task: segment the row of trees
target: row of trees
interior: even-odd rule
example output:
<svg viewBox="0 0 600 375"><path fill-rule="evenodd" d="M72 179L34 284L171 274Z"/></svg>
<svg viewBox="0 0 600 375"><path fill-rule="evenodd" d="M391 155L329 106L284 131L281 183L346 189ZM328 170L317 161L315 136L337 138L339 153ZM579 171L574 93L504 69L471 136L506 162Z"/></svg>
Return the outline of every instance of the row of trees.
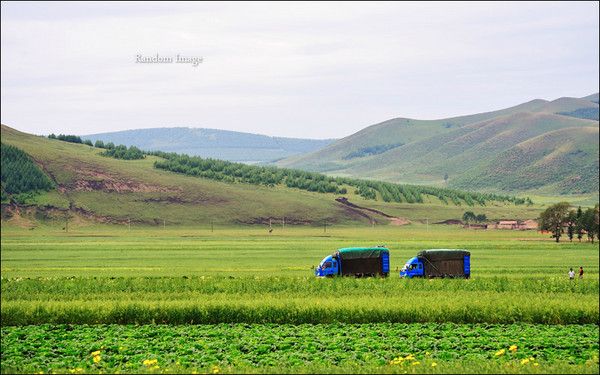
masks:
<svg viewBox="0 0 600 375"><path fill-rule="evenodd" d="M137 147L133 146L128 147L124 145L115 146L114 142L109 142L105 144L102 140L98 140L94 143L88 139L84 140L80 137L75 135L66 135L60 134L57 136L54 134L50 134L47 138L55 139L67 142L85 144L93 147L105 149L106 151L102 152L101 155L119 159L130 160L141 159L145 158L145 153Z"/></svg>
<svg viewBox="0 0 600 375"><path fill-rule="evenodd" d="M260 185L273 186L283 184L291 188L296 188L313 192L347 194L347 187L355 188L354 192L366 199L376 200L379 198L386 202L407 203L423 203L423 196L437 197L442 203L460 205L465 204L469 206L484 205L491 201L513 203L517 205L534 203L528 198L518 198L513 196L461 191L449 189L424 186L396 184L387 182L364 180L341 177L329 177L322 174L297 170L272 167L254 166L208 158L192 157L184 154L170 153L159 151L143 151L134 146L127 147L123 145L116 146L111 142L105 143L99 139L92 145L91 140L82 140L79 136L61 134L57 136L52 134L48 137L69 142L82 143L107 150L100 155L129 160L140 159L148 155L159 156L165 160L155 162L155 167L179 173L226 182L239 182ZM364 154L383 151L401 145L399 144L390 144L362 150Z"/></svg>
<svg viewBox="0 0 600 375"><path fill-rule="evenodd" d="M198 177L208 178L225 182L237 182L271 186L283 184L291 188L296 188L313 192L347 194L347 187L353 187L355 193L367 199L375 200L379 198L386 202L424 203L424 196L433 196L448 204L450 201L457 205L466 204L470 206L479 205L485 205L489 201L511 202L515 204L532 204L531 199L484 193L468 192L436 187L396 184L385 182L339 177L331 177L318 173L283 168L260 166L255 166L207 158L203 158L182 154L153 151L144 153L160 157L165 160L156 161L154 165L157 168Z"/></svg>
<svg viewBox="0 0 600 375"><path fill-rule="evenodd" d="M0 144L1 162L1 175L0 179L1 191L1 200L4 201L9 199L13 195L39 191L47 191L52 189L54 185L48 176L47 177L25 152L13 146L2 143Z"/></svg>
<svg viewBox="0 0 600 375"><path fill-rule="evenodd" d="M107 156L119 159L128 160L133 160L146 158L145 157L144 153L138 148L134 146L130 146L128 149L125 145L119 145L115 147L106 147L105 151L100 154L103 156Z"/></svg>
<svg viewBox="0 0 600 375"><path fill-rule="evenodd" d="M91 146L92 145L90 140L83 141L81 137L74 135L68 135L60 134L57 136L53 133L48 136L49 139L55 139L67 142L74 143L78 143L82 144L83 143L87 144Z"/></svg>
<svg viewBox="0 0 600 375"><path fill-rule="evenodd" d="M568 202L562 202L551 206L541 213L539 220L539 229L552 232L552 236L558 243L565 231L570 241L576 236L580 242L586 233L588 241L594 242L594 238L599 236L599 207L598 203L594 208L587 208L584 212L580 206L576 211Z"/></svg>

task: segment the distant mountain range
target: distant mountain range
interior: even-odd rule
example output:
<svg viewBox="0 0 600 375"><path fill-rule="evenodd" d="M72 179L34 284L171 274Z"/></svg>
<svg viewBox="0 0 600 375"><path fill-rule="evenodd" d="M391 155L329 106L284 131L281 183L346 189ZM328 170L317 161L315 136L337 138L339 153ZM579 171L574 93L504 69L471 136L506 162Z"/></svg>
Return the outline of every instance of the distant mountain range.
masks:
<svg viewBox="0 0 600 375"><path fill-rule="evenodd" d="M116 144L133 145L145 150L158 150L168 152L173 152L232 161L255 163L273 161L299 154L305 154L318 150L331 144L334 140L330 139L325 140L273 137L249 133L222 130L201 128L173 127L175 128L151 128L85 135L81 137L94 141L99 140Z"/></svg>
<svg viewBox="0 0 600 375"><path fill-rule="evenodd" d="M373 125L309 154L293 156L277 162L277 165L327 173L333 175L362 177L395 182L440 185L464 189L516 192L527 191L545 194L569 194L598 192L599 153L599 94L580 98L563 97L552 101L538 99L509 108L491 112L436 120L421 120L397 118Z"/></svg>

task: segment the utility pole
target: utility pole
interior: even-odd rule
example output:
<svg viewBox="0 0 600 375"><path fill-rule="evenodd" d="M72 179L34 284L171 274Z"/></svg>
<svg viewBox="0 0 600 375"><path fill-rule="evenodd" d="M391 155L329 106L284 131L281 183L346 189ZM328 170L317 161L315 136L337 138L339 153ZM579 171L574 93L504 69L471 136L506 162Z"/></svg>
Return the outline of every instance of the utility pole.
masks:
<svg viewBox="0 0 600 375"><path fill-rule="evenodd" d="M282 224L282 229L285 229L285 217L283 217Z"/></svg>
<svg viewBox="0 0 600 375"><path fill-rule="evenodd" d="M325 218L324 221L324 233L326 233L327 222Z"/></svg>
<svg viewBox="0 0 600 375"><path fill-rule="evenodd" d="M131 227L130 218L128 218L128 229L130 232Z"/></svg>
<svg viewBox="0 0 600 375"><path fill-rule="evenodd" d="M167 228L166 227L166 221L167 220L163 219L163 229Z"/></svg>
<svg viewBox="0 0 600 375"><path fill-rule="evenodd" d="M211 222L211 233L214 232L214 224L212 219Z"/></svg>
<svg viewBox="0 0 600 375"><path fill-rule="evenodd" d="M65 217L65 229L68 234L68 214L66 214Z"/></svg>
<svg viewBox="0 0 600 375"><path fill-rule="evenodd" d="M429 226L428 222L428 218L426 218L426 229L428 232L428 224Z"/></svg>

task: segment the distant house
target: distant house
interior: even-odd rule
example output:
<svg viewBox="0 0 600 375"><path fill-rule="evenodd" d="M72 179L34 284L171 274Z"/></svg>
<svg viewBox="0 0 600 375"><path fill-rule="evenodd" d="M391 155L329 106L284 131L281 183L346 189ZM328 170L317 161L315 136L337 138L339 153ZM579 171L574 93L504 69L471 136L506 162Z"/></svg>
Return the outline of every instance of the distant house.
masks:
<svg viewBox="0 0 600 375"><path fill-rule="evenodd" d="M488 229L488 224L466 224L462 227L469 229Z"/></svg>
<svg viewBox="0 0 600 375"><path fill-rule="evenodd" d="M495 225L495 229L512 229L510 230L518 229L519 223L517 220L500 220L502 221L498 221Z"/></svg>
<svg viewBox="0 0 600 375"><path fill-rule="evenodd" d="M538 228L538 222L535 220L534 220L528 219L530 220L525 220L522 224L523 228L520 229L531 230L537 230Z"/></svg>
<svg viewBox="0 0 600 375"><path fill-rule="evenodd" d="M536 230L538 227L538 223L534 220L527 220L523 221L517 220L499 220L494 226L495 229L523 230Z"/></svg>

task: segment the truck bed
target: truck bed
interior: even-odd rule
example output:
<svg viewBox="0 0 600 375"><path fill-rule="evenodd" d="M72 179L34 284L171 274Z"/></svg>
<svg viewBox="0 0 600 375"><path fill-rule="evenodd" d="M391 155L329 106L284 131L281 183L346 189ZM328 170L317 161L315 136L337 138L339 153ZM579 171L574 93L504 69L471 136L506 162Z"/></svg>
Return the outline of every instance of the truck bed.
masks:
<svg viewBox="0 0 600 375"><path fill-rule="evenodd" d="M437 277L440 277L445 275L450 276L464 276L464 260L460 259L461 260L440 260L433 262L424 261L424 270L426 275Z"/></svg>
<svg viewBox="0 0 600 375"><path fill-rule="evenodd" d="M346 259L342 260L341 267L341 275L367 274L383 274L382 263L382 258L356 258L354 259Z"/></svg>

